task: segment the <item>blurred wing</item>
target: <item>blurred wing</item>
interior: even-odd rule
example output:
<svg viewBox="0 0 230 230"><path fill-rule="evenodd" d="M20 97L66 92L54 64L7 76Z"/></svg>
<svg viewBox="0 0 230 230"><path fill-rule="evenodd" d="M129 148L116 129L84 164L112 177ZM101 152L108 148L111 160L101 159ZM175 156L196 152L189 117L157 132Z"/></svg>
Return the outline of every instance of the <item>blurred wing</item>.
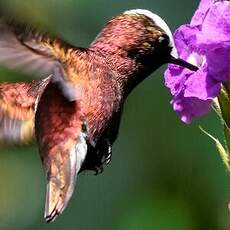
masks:
<svg viewBox="0 0 230 230"><path fill-rule="evenodd" d="M36 112L35 119L35 131L43 164L45 169L47 180L46 202L44 215L47 222L52 221L65 209L71 197L74 190L77 175L86 156L87 150L87 135L83 127L83 122L80 116L80 109L75 101L71 102L65 98L59 89L58 85L51 82L44 91L39 101Z"/></svg>
<svg viewBox="0 0 230 230"><path fill-rule="evenodd" d="M18 70L23 73L43 78L50 75L52 71L54 65L58 64L58 52L62 52L60 47L65 46L63 41L59 39L54 39L45 34L43 34L23 24L17 23L12 20L6 20L2 17L0 20L0 64L8 68Z"/></svg>
<svg viewBox="0 0 230 230"><path fill-rule="evenodd" d="M30 83L4 83L0 84L0 143L28 143L33 139L34 135L34 114L35 104L44 88L48 82L49 78L39 81L34 81Z"/></svg>

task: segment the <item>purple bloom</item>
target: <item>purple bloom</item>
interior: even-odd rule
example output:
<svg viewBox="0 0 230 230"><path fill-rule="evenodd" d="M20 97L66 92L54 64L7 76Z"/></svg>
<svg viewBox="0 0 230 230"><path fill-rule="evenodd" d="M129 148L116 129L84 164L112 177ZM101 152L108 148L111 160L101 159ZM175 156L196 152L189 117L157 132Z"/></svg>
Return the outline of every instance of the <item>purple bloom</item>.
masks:
<svg viewBox="0 0 230 230"><path fill-rule="evenodd" d="M170 90L174 98L171 102L173 108L180 116L182 121L186 123L190 123L194 117L198 117L207 113L211 108L212 99L218 95L220 91L222 82L230 81L230 1L224 0L215 1L213 0L201 0L200 4L192 19L190 24L184 25L178 28L174 35L175 42L180 58L181 58L199 67L199 69L196 73L182 67L171 64L168 67L165 73L165 84Z"/></svg>

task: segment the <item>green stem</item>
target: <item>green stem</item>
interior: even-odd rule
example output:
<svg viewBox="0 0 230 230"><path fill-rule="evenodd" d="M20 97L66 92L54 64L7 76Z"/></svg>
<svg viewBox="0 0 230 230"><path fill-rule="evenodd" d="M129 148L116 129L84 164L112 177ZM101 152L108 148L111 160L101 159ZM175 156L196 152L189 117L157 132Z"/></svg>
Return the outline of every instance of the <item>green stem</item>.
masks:
<svg viewBox="0 0 230 230"><path fill-rule="evenodd" d="M230 165L229 152L227 151L226 150L223 146L218 139L213 136L201 127L200 128L202 132L203 132L212 139L215 143L217 149L221 158L221 159L228 171L230 174Z"/></svg>

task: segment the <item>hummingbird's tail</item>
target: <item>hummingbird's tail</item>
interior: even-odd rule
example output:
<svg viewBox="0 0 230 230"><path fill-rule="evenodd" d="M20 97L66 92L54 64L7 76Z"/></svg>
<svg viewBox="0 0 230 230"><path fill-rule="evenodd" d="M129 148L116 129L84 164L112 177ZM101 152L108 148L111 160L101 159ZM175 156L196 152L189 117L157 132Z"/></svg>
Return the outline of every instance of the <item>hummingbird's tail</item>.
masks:
<svg viewBox="0 0 230 230"><path fill-rule="evenodd" d="M87 132L84 128L84 123L81 116L78 103L74 101L72 102L68 101L59 89L59 87L51 82L44 91L38 103L35 118L35 132L37 139L39 150L44 167L47 181L46 200L44 216L47 222L53 221L60 214L61 214L67 205L73 193L75 186L77 175L85 159L87 152Z"/></svg>
<svg viewBox="0 0 230 230"><path fill-rule="evenodd" d="M46 198L45 211L44 216L47 222L54 221L57 216L63 212L69 201L73 193L75 186L77 175L86 156L87 150L87 145L85 137L85 133L81 132L76 142L72 140L67 141L63 146L59 146L62 152L55 152L56 157L50 161L54 161L48 166L50 169L47 173L47 185Z"/></svg>

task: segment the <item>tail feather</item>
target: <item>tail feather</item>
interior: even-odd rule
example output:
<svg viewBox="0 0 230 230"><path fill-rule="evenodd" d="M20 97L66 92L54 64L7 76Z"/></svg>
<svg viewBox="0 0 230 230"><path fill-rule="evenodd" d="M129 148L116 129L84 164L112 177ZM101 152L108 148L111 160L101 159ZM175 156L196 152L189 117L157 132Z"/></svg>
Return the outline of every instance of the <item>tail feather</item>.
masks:
<svg viewBox="0 0 230 230"><path fill-rule="evenodd" d="M65 152L65 160L59 158L61 162L56 161L51 163L51 168L48 174L46 197L45 213L44 216L47 222L54 221L57 216L63 212L69 201L73 193L75 186L77 175L86 156L87 150L86 136L84 133L80 132L79 136L76 143L71 142L71 145L67 144L67 146L72 146L72 148L67 148L67 152Z"/></svg>
<svg viewBox="0 0 230 230"><path fill-rule="evenodd" d="M35 117L35 132L39 148L40 155L44 166L47 182L46 200L44 216L47 222L53 221L59 214L61 214L67 205L73 193L76 181L77 175L86 156L87 152L87 132L84 128L84 121L82 118L81 109L76 101L71 102L65 98L57 85L50 82L47 86L42 95L37 106Z"/></svg>

